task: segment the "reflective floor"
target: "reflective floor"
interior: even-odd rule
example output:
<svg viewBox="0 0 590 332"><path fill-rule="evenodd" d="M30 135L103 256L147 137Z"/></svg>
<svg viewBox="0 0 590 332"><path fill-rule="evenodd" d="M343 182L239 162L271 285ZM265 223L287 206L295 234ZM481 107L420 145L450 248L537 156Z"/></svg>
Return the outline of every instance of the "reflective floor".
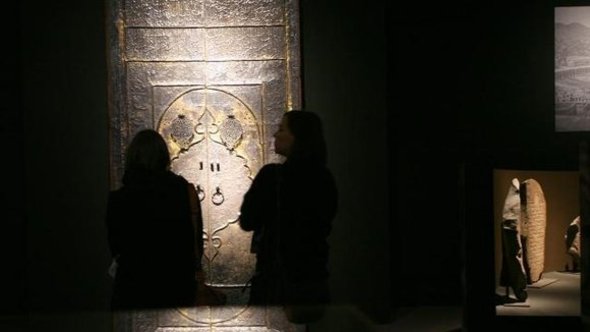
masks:
<svg viewBox="0 0 590 332"><path fill-rule="evenodd" d="M382 325L375 325L372 331L377 332L452 332L461 331L462 317L462 308L459 306L422 306L410 308L399 308L396 313L396 318L393 323Z"/></svg>
<svg viewBox="0 0 590 332"><path fill-rule="evenodd" d="M322 321L307 327L302 327L302 331L309 332L429 332L461 332L463 313L461 306L419 306L417 307L399 308L395 314L395 320L388 324L377 324L373 322L359 311L349 307L332 307ZM76 332L80 331L89 332L112 332L112 318L109 313L85 312L79 312L74 314L58 313L31 315L27 317L5 315L0 317L0 331L7 332ZM541 332L552 331L559 332L590 331L590 319L583 317L584 326L575 328L571 320L564 320L548 317L501 316L502 320L498 326L486 330L507 332L512 331L524 332L529 331ZM189 332L188 328L181 331Z"/></svg>
<svg viewBox="0 0 590 332"><path fill-rule="evenodd" d="M540 287L534 287L535 284L527 287L528 299L523 303L508 303L496 306L496 312L498 316L581 316L581 306L580 273L558 272L545 272L540 281L546 280L545 284L540 282ZM504 288L497 288L496 293L505 296L506 292ZM511 297L515 296L511 290Z"/></svg>

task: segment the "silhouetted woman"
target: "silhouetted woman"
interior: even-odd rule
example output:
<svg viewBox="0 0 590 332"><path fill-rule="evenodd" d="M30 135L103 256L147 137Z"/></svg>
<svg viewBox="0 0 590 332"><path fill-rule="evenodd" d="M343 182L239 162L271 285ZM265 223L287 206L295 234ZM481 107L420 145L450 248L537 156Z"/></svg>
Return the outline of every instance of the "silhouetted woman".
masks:
<svg viewBox="0 0 590 332"><path fill-rule="evenodd" d="M112 309L133 309L190 306L195 303L196 289L195 273L198 264L195 246L195 222L202 224L200 206L193 206L191 211L190 185L184 178L169 171L170 159L165 140L154 130L142 130L134 137L128 148L122 187L109 194L106 220L111 253L119 265L115 275L112 302Z"/></svg>
<svg viewBox="0 0 590 332"><path fill-rule="evenodd" d="M245 197L241 208L240 227L247 231L254 231L251 250L257 254L256 273L252 280L250 303L256 305L284 305L289 319L293 322L300 323L312 322L320 318L329 301L328 274L329 245L327 241L337 209L337 191L332 174L326 166L326 148L321 121L316 114L306 111L291 111L284 114L279 129L274 135L274 145L276 153L287 158L283 164L267 164L259 171Z"/></svg>

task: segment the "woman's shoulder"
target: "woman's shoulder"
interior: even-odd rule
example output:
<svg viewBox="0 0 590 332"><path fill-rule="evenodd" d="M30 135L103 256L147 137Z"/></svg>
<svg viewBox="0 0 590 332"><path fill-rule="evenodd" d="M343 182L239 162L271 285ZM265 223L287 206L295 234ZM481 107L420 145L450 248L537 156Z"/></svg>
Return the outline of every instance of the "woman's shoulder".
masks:
<svg viewBox="0 0 590 332"><path fill-rule="evenodd" d="M315 178L320 177L329 178L333 177L331 170L324 164L308 162L293 162L285 164L285 172L291 174L295 174L301 176Z"/></svg>
<svg viewBox="0 0 590 332"><path fill-rule="evenodd" d="M273 181L278 178L279 171L282 164L270 163L264 165L256 174L254 178L255 187L256 186L268 183Z"/></svg>
<svg viewBox="0 0 590 332"><path fill-rule="evenodd" d="M125 190L125 188L124 186L119 188L111 190L108 193L108 199L111 200L116 200L120 198L123 194Z"/></svg>
<svg viewBox="0 0 590 332"><path fill-rule="evenodd" d="M172 190L180 195L184 195L184 193L192 187L191 183L185 178L182 175L174 173L170 171L167 175L168 179L168 184L166 187L167 189Z"/></svg>
<svg viewBox="0 0 590 332"><path fill-rule="evenodd" d="M281 169L282 165L277 163L268 163L270 164L266 164L257 172L257 177L266 177L272 175L274 176L277 172Z"/></svg>
<svg viewBox="0 0 590 332"><path fill-rule="evenodd" d="M187 185L189 183L188 180L181 175L179 174L177 174L171 171L167 171L166 174L166 175L170 180L171 181L176 182L183 185Z"/></svg>
<svg viewBox="0 0 590 332"><path fill-rule="evenodd" d="M169 190L173 188L186 187L189 183L184 177L171 171L164 171L166 172L152 173L148 176L144 176L143 181L129 181L123 185L120 189L111 192L110 196L125 196L131 194L136 195L139 191L140 193L147 192L165 190Z"/></svg>
<svg viewBox="0 0 590 332"><path fill-rule="evenodd" d="M267 163L269 164L265 164L260 170L259 173L264 172L268 172L275 171L281 168L282 164L276 163Z"/></svg>

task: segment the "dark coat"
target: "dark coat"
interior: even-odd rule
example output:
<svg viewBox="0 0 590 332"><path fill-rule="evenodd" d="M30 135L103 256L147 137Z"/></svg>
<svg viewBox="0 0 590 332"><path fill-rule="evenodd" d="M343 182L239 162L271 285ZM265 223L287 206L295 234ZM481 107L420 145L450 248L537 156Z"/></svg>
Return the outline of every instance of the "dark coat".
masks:
<svg viewBox="0 0 590 332"><path fill-rule="evenodd" d="M285 284L294 285L317 283L326 281L329 275L328 270L329 246L327 240L330 233L337 208L337 191L332 174L325 166L309 163L289 161L283 164L267 164L259 171L245 197L241 208L240 225L243 230L254 231L252 249L257 255L257 273L282 282L279 288L285 288ZM283 302L290 300L283 297L275 300ZM308 298L309 301L327 300ZM256 292L257 285L253 285L252 291Z"/></svg>
<svg viewBox="0 0 590 332"><path fill-rule="evenodd" d="M113 309L121 309L186 306L194 304L196 292L195 273L197 262L195 251L195 229L192 222L188 190L188 182L183 178L170 172L157 173L145 171L126 172L123 181L123 187L109 194L106 218L109 244L112 256L117 258L119 266L115 277L112 303Z"/></svg>

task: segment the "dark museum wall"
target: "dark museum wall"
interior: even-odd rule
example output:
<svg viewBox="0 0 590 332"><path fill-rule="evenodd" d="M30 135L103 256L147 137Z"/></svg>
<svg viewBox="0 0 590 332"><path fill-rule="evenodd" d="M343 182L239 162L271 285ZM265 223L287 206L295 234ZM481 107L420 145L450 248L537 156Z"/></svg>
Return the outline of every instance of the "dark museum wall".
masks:
<svg viewBox="0 0 590 332"><path fill-rule="evenodd" d="M304 107L321 115L324 121L329 150L329 167L333 170L340 193L339 210L330 239L332 253L330 267L335 304L342 306L356 304L370 320L386 321L391 313L390 286L390 272L388 190L388 150L387 133L385 24L383 12L374 8L360 8L356 1L316 1L301 1ZM384 8L382 3L377 2L375 6Z"/></svg>
<svg viewBox="0 0 590 332"><path fill-rule="evenodd" d="M491 275L466 273L471 284L493 282L493 261L479 263L478 256L486 260L493 251L493 230L469 233L478 218L493 220L486 210L465 214L461 202L488 207L483 201L492 196L485 185L463 192L461 170L481 162L505 167L576 170L579 135L553 133L553 8L551 3L494 2L481 9L470 2L449 4L401 3L369 6L353 1L302 1L304 104L324 118L330 151L329 163L340 185L342 206L331 239L334 296L337 304L351 307L375 322L388 319L391 307L422 305L462 305L465 260ZM4 274L1 324L33 331L109 331L111 322L101 312L108 307L110 284L105 272L109 262L103 223L106 194L108 187L107 83L103 1L67 1L53 3L41 1L23 2L12 11L20 13L20 21L4 21L5 29L17 26L21 30L14 44L20 46L21 53L4 54L5 68L19 67L13 79L22 90L18 91L10 84L2 90L8 112L2 112L1 128L7 147L8 172L4 171L4 184L12 190L3 191L4 223ZM467 239L472 234L483 234L481 238Z"/></svg>
<svg viewBox="0 0 590 332"><path fill-rule="evenodd" d="M24 159L23 166L25 250L24 300L28 314L27 327L33 331L47 330L52 331L109 331L111 324L101 313L108 306L110 286L106 272L110 259L107 247L104 213L108 188L107 83L103 1L63 1L58 3L32 2L21 2L21 74Z"/></svg>

